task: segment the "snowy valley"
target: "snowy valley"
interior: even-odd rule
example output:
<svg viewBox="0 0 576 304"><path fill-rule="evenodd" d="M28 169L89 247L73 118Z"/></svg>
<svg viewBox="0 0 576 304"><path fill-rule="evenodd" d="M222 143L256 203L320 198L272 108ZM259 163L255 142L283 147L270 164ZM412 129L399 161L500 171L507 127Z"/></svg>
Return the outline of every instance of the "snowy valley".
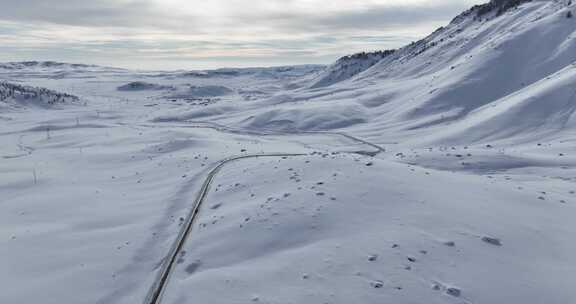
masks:
<svg viewBox="0 0 576 304"><path fill-rule="evenodd" d="M0 269L0 303L90 304L269 303L455 303L575 304L576 204L576 21L576 2L567 0L493 1L466 11L424 39L395 50L362 53L346 56L329 66L311 65L259 68L231 68L201 71L139 71L90 65L49 62L20 62L0 64Z"/></svg>

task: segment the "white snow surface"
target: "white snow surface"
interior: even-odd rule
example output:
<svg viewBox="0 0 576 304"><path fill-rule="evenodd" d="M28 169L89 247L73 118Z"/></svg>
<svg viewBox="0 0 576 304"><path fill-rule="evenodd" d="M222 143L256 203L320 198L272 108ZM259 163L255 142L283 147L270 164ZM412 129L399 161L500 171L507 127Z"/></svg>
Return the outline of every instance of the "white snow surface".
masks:
<svg viewBox="0 0 576 304"><path fill-rule="evenodd" d="M57 107L58 105L71 104L79 103L79 98L76 96L47 89L29 86L25 86L6 82L0 82L0 108L6 110L11 108L34 107Z"/></svg>
<svg viewBox="0 0 576 304"><path fill-rule="evenodd" d="M576 218L576 18L566 18L568 10L576 12L576 3L554 0L526 2L499 15L494 11L478 17L478 6L426 38L380 58L351 57L327 67L307 66L196 71L135 71L95 66L49 62L0 63L0 115L0 285L0 303L29 303L122 304L143 303L207 176L222 160L235 156L268 153L294 153L302 156L251 158L229 163L216 175L163 294L162 303L406 303L490 303L555 304L576 303L574 287ZM376 144L387 152L374 153Z"/></svg>

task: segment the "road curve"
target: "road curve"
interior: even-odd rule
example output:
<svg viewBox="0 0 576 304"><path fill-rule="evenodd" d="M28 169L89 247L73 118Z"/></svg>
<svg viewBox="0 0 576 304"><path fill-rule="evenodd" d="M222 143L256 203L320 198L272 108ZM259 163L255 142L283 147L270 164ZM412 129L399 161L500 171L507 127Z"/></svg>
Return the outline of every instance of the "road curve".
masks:
<svg viewBox="0 0 576 304"><path fill-rule="evenodd" d="M209 173L195 199L193 206L168 254L163 260L160 271L157 276L145 299L144 304L160 304L164 290L168 283L170 276L178 258L178 256L192 230L196 218L204 201L208 194L212 182L219 171L229 163L241 160L253 158L278 157L285 157L304 156L309 154L289 153L263 153L230 157L219 162ZM347 152L373 156L386 151L386 149L378 145L342 132L312 131L292 132L284 132L269 130L250 130L238 128L234 128L211 122L187 122L190 123L184 126L180 125L177 127L198 128L206 128L213 129L218 131L238 134L264 136L311 135L324 135L345 137L350 140L372 147L376 151L367 151Z"/></svg>
<svg viewBox="0 0 576 304"><path fill-rule="evenodd" d="M180 231L177 238L171 248L169 253L162 262L161 269L148 293L143 304L157 304L161 303L161 299L171 273L176 264L178 256L192 230L196 218L199 213L201 207L207 196L213 181L218 172L229 163L241 160L253 158L280 157L285 157L304 156L309 154L287 153L267 153L263 154L259 154L236 156L220 161L209 173L196 197L192 209L184 222L183 227Z"/></svg>
<svg viewBox="0 0 576 304"><path fill-rule="evenodd" d="M373 152L359 151L363 154L374 156L380 153L386 152L385 148L381 146L343 132L319 131L307 131L285 132L273 130L259 129L257 130L232 127L212 122L202 121L186 121L187 125L177 125L177 127L196 128L204 128L218 130L216 131L231 133L245 135L270 136L320 135L339 136L371 147L375 149ZM173 122L170 120L160 120L155 122L166 123Z"/></svg>

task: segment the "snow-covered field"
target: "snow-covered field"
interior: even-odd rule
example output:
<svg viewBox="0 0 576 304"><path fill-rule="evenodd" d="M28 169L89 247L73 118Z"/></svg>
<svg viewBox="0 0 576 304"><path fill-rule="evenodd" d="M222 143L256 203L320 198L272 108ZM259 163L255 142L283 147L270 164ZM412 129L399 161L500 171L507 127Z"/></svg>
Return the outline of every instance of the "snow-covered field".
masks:
<svg viewBox="0 0 576 304"><path fill-rule="evenodd" d="M83 303L114 304L143 303L163 270L177 236L185 226L203 185L221 161L239 156L262 155L226 163L214 177L163 291L162 303L523 303L575 303L576 225L576 19L567 17L576 7L565 0L523 2L517 7L484 6L471 9L423 40L395 51L347 56L330 66L308 66L197 71L134 71L104 67L43 62L0 63L0 285L0 303Z"/></svg>

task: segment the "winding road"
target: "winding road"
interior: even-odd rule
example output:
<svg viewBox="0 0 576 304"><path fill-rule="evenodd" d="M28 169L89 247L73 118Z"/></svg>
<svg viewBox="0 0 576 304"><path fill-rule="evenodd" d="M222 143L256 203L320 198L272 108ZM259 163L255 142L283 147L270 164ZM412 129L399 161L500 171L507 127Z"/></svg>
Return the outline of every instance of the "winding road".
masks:
<svg viewBox="0 0 576 304"><path fill-rule="evenodd" d="M264 153L260 154L256 154L237 156L232 157L219 161L208 174L194 201L192 208L184 222L181 229L168 254L163 260L160 270L145 299L144 304L157 304L161 303L162 297L176 264L179 255L193 229L194 224L201 208L207 197L213 181L217 174L228 164L242 160L257 158L296 157L309 155L310 154L288 153ZM383 147L344 133L336 132L309 131L297 133L292 133L272 131L260 131L237 129L214 123L206 122L190 122L194 125L186 125L183 127L196 128L207 128L216 130L222 132L250 135L264 136L279 135L321 135L341 136L361 144L369 146L375 149L375 151L342 152L345 153L352 153L364 155L373 156L386 151Z"/></svg>
<svg viewBox="0 0 576 304"><path fill-rule="evenodd" d="M380 153L386 152L386 149L381 146L362 139L343 132L317 131L298 131L290 132L273 130L259 129L257 130L231 127L213 122L199 121L187 121L188 124L184 125L167 125L173 127L198 128L211 129L222 132L245 135L268 136L283 136L316 135L322 135L342 137L361 144L364 145L369 146L375 149L374 151L362 151L354 152L366 155L374 156ZM168 123L173 121L171 120L160 120L156 122ZM142 125L148 127L153 126L157 127L159 125ZM392 145L397 143L388 143Z"/></svg>

